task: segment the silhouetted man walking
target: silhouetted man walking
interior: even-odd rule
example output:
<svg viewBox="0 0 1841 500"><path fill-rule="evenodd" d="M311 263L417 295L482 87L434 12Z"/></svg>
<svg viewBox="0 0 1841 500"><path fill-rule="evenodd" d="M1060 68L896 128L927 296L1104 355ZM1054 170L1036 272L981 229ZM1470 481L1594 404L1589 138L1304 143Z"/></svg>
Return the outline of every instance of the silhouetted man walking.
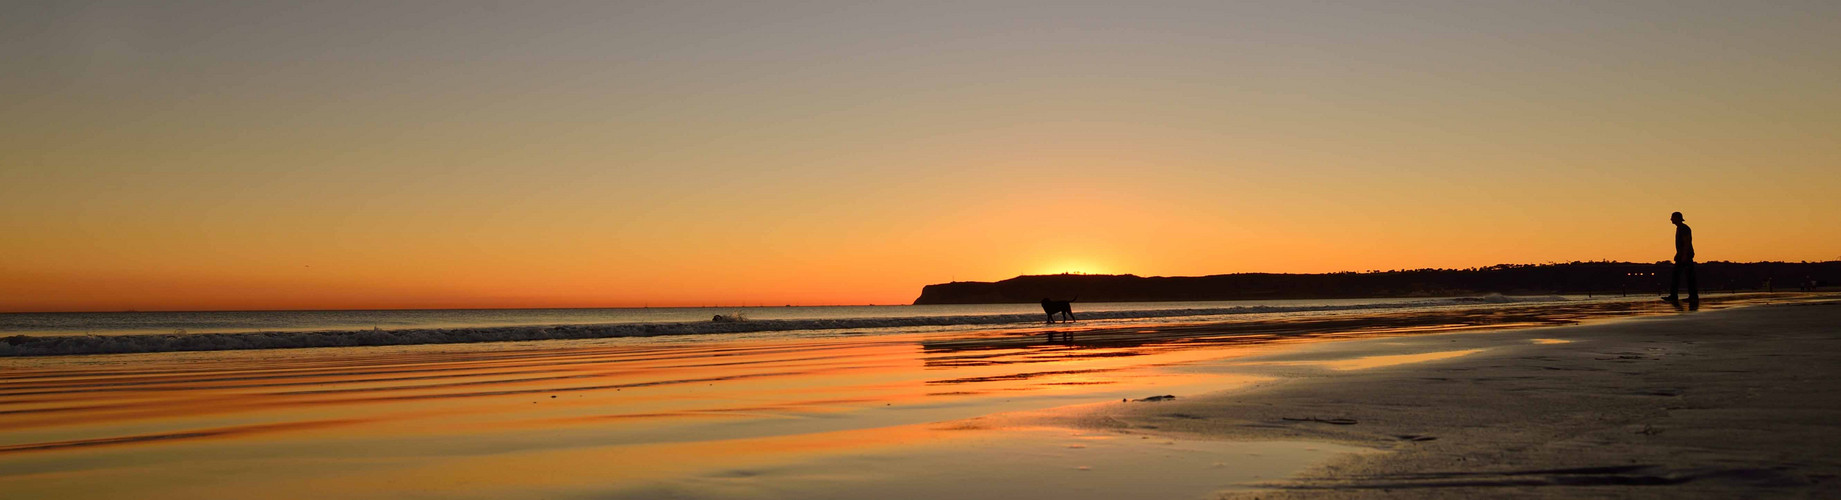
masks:
<svg viewBox="0 0 1841 500"><path fill-rule="evenodd" d="M1696 281L1691 229L1685 222L1681 212L1674 212L1671 216L1671 222L1677 227L1675 238L1676 251L1672 273L1670 294L1662 299L1671 303L1679 303L1679 290L1682 276L1685 272L1689 294L1688 299L1691 306L1698 306L1698 290Z"/></svg>

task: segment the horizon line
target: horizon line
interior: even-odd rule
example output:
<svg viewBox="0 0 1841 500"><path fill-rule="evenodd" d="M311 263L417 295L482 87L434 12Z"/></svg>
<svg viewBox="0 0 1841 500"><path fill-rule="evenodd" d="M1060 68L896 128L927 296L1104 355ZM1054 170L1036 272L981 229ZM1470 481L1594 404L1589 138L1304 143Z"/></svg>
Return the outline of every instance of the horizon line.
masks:
<svg viewBox="0 0 1841 500"><path fill-rule="evenodd" d="M649 309L654 308L692 309L771 308L796 307L891 307L916 305L910 302L897 304L853 303L767 305L761 302L754 305L637 305L526 307L430 307L326 308L202 309L151 309L43 310L0 311L0 314L192 313L330 312L466 311L521 310ZM1299 273L1247 272L1173 276L1144 276L1128 273L1117 274L1068 272L1047 274L1022 274L994 281L950 281L925 285L960 283L991 283L1025 277L1061 276L1128 276L1146 278L1208 277L1253 274L1294 275L1373 274L1404 272L1447 271L1481 271L1505 267L1530 267L1589 264L1667 265L1669 261L1642 262L1601 260L1518 264L1506 263L1465 268L1427 268ZM1837 259L1817 261L1763 261L1741 262L1718 260L1705 261L1700 264L1820 264L1841 262Z"/></svg>

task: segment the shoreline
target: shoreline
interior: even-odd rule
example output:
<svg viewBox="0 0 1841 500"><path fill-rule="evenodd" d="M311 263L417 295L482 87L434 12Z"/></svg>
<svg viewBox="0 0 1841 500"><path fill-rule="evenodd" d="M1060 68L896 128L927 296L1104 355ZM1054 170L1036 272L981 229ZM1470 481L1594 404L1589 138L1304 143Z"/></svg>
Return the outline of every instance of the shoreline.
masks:
<svg viewBox="0 0 1841 500"><path fill-rule="evenodd" d="M1456 321L1470 323L1499 311L1523 312L1535 322L1564 322L1603 315L1648 314L1664 308L1648 300L1626 298L1566 299L1555 297L1496 297L1435 298L1417 301L1316 305L1235 305L1213 308L1081 311L1079 322L1041 325L1039 313L1016 314L806 319L761 319L749 321L527 325L466 328L422 328L181 333L99 335L0 335L0 358L23 359L105 355L387 347L601 341L656 339L668 342L689 339L721 341L771 340L770 336L807 337L920 334L971 337L1032 332L1110 330L1129 333L1175 325L1180 335L1207 334L1209 330L1257 330L1267 323L1285 323L1294 318L1347 317L1353 320L1330 328L1359 327L1364 321L1397 322L1400 316L1460 315ZM1824 295L1750 293L1708 297L1704 302L1710 307L1778 301L1796 301ZM1551 315L1541 311L1554 308L1578 313Z"/></svg>

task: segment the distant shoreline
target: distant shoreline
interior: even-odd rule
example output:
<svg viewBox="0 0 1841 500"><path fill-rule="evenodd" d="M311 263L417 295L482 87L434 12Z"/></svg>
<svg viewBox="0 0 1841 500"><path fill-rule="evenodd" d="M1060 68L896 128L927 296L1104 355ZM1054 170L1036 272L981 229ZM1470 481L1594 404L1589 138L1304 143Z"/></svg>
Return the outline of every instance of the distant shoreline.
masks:
<svg viewBox="0 0 1841 500"><path fill-rule="evenodd" d="M913 305L1031 303L1047 298L1093 302L1128 302L1446 297L1498 294L1507 296L1530 295L1594 294L1638 296L1667 293L1670 263L1574 262L1555 264L1502 265L1467 269L1434 269L1306 274L1248 273L1186 277L1144 277L1133 275L1026 275L995 282L952 282L925 286ZM1800 291L1812 280L1819 287L1841 283L1841 261L1811 262L1764 262L1742 263L1715 261L1698 265L1702 293L1729 291Z"/></svg>

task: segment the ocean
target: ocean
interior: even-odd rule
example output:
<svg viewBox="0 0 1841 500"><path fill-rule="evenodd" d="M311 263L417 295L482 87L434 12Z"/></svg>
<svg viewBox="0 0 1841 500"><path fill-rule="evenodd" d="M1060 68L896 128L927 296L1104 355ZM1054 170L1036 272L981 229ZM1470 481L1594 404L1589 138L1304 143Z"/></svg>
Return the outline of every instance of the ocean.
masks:
<svg viewBox="0 0 1841 500"><path fill-rule="evenodd" d="M965 305L725 307L555 309L142 312L0 313L0 355L12 356L426 344L567 339L750 334L795 337L832 333L870 334L1027 327L1042 324L1045 316L1037 304L983 304ZM1344 311L1428 308L1580 300L1557 296L1512 297L1496 295L1480 297L1335 299L1242 301L1075 303L1075 313L1084 325L1112 325L1146 322L1222 321L1249 315L1301 315ZM719 315L740 316L743 321L713 321Z"/></svg>

